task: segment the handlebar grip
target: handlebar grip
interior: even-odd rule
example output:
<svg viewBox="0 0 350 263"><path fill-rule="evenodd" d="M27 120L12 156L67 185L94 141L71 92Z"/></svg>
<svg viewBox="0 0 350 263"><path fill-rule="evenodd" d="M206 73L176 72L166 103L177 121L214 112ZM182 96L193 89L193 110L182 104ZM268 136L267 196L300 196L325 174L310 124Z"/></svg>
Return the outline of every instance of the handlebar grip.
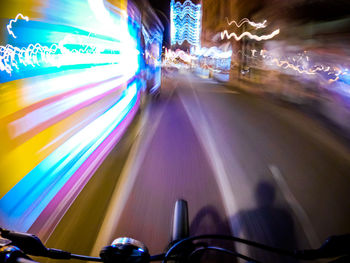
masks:
<svg viewBox="0 0 350 263"><path fill-rule="evenodd" d="M0 248L0 262L3 263L36 263L36 262L32 260L24 253L19 248L15 246L10 245L8 246L4 246Z"/></svg>
<svg viewBox="0 0 350 263"><path fill-rule="evenodd" d="M26 254L28 254L38 256L46 256L48 252L48 250L38 237L32 234L1 229L1 236L4 238L11 240L11 244L19 248Z"/></svg>

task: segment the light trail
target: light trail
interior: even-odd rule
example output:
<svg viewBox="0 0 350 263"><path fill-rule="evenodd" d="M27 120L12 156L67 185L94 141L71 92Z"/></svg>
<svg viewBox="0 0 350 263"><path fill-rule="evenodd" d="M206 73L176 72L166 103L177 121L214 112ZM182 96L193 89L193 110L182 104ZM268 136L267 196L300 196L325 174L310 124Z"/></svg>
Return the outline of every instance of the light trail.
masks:
<svg viewBox="0 0 350 263"><path fill-rule="evenodd" d="M182 5L180 2L176 2L173 0L171 2L170 16L171 26L171 44L182 44L185 40L194 46L200 46L201 17L201 4L196 5L189 0L186 0Z"/></svg>
<svg viewBox="0 0 350 263"><path fill-rule="evenodd" d="M341 76L348 75L347 70L343 70L338 67L334 66L333 67L320 64L315 64L310 66L305 62L310 62L310 57L299 54L293 57L288 57L293 63L285 59L277 58L270 55L267 50L263 49L259 51L253 49L249 51L253 54L250 56L240 51L237 52L248 58L256 60L263 61L269 65L273 64L285 70L290 69L295 71L301 74L311 75L315 75L322 72L327 73L328 77L327 80L329 84L333 83L341 79ZM258 54L262 57L260 58L256 55Z"/></svg>
<svg viewBox="0 0 350 263"><path fill-rule="evenodd" d="M144 36L145 44L148 45L149 45L156 41L156 42L161 43L163 40L163 36L157 32L151 36L144 27L143 25L142 28L142 35Z"/></svg>
<svg viewBox="0 0 350 263"><path fill-rule="evenodd" d="M334 66L333 67L321 65L317 65L317 64L310 66L306 69L302 68L302 65L296 65L284 59L274 58L269 55L266 55L267 50L262 50L261 49L260 54L265 60L269 60L272 63L283 69L291 69L301 74L314 75L318 73L325 72L329 76L331 75L335 77L329 78L327 80L329 84L330 84L335 82L339 80L341 76L346 75L347 75L347 72L342 70L338 67ZM291 59L295 63L304 63L305 61L309 62L311 57L307 56L303 57L303 56L298 55L298 57L292 57Z"/></svg>
<svg viewBox="0 0 350 263"><path fill-rule="evenodd" d="M335 73L334 74L335 78L333 80L332 78L328 80L330 84L339 80L341 75L345 75L348 73L344 72L338 68L334 68ZM329 75L332 73L330 72L327 74Z"/></svg>
<svg viewBox="0 0 350 263"><path fill-rule="evenodd" d="M227 22L230 27L233 24L235 24L238 28L242 26L243 24L247 23L253 27L255 27L257 29L264 28L266 27L266 23L267 21L265 20L261 23L256 23L252 21L251 21L247 18L243 18L238 24L235 20L229 21L230 20L226 17Z"/></svg>
<svg viewBox="0 0 350 263"><path fill-rule="evenodd" d="M19 65L21 64L25 66L31 65L32 67L45 65L50 66L60 67L64 65L89 64L119 63L122 58L120 55L120 51L122 50L131 54L135 52L136 56L139 52L132 47L122 46L117 43L105 40L94 39L95 43L82 44L85 39L80 36L74 36L68 35L57 44L53 44L50 46L44 46L39 43L34 44L30 44L26 47L20 48L12 45L0 46L0 70L5 71L10 74L15 69L19 70ZM68 45L80 45L81 49L69 49ZM92 39L89 35L88 39Z"/></svg>
<svg viewBox="0 0 350 263"><path fill-rule="evenodd" d="M174 61L178 58L179 58L188 63L192 63L191 62L195 57L189 54L182 50L178 50L174 51L166 49L165 52L165 59L168 63L170 61Z"/></svg>
<svg viewBox="0 0 350 263"><path fill-rule="evenodd" d="M196 49L193 54L197 56L201 56L214 58L217 59L224 59L231 58L232 54L232 50L224 51L215 46L209 48L205 48L205 47L198 49Z"/></svg>
<svg viewBox="0 0 350 263"><path fill-rule="evenodd" d="M119 125L126 117L130 110L137 104L138 98L138 89L136 83L132 83L123 93L119 101L103 114L78 132L59 147L29 173L7 193L4 197L0 199L0 205L2 208L0 212L0 224L8 228L12 228L19 229L26 232L54 197L88 158ZM28 185L36 185L34 189L28 187ZM94 138L90 140L86 138Z"/></svg>
<svg viewBox="0 0 350 263"><path fill-rule="evenodd" d="M46 217L43 211L48 209L53 214L61 209L65 196L57 195L64 189L72 190L84 187L87 181L85 174L92 176L93 171L100 165L109 149L115 145L125 131L139 105L140 90L144 87L144 82L139 80L142 63L140 34L141 30L141 14L135 12L136 16L130 16L128 6L118 2L115 7L102 0L91 0L73 1L63 0L37 11L41 20L35 21L20 14L3 25L8 42L0 43L0 85L10 95L1 101L3 105L1 113L1 144L4 148L0 156L3 179L0 189L0 225L26 232L40 216ZM158 37L148 41L159 42ZM96 156L101 156L97 163ZM70 10L62 13L61 10Z"/></svg>
<svg viewBox="0 0 350 263"><path fill-rule="evenodd" d="M8 25L7 24L7 29L8 33L14 37L15 38L17 38L13 32L12 29L12 23L16 23L19 17L20 17L24 20L28 22L29 21L29 17L25 16L24 16L20 13L14 18L16 19L11 19Z"/></svg>
<svg viewBox="0 0 350 263"><path fill-rule="evenodd" d="M313 75L316 73L316 69L315 71L309 70L300 69L300 67L288 62L289 61L283 60L281 60L281 61L275 58L276 59L272 59L272 63L273 62L278 66L282 68L286 69L290 68L300 73L300 74L304 74Z"/></svg>
<svg viewBox="0 0 350 263"><path fill-rule="evenodd" d="M225 37L228 39L232 39L230 38L234 37L236 41L240 41L242 38L246 36L254 40L259 41L271 39L280 33L280 29L274 30L271 34L267 35L260 36L254 35L249 32L245 32L238 36L235 32L229 34L227 30L225 30L222 32L221 33L221 37L222 41Z"/></svg>

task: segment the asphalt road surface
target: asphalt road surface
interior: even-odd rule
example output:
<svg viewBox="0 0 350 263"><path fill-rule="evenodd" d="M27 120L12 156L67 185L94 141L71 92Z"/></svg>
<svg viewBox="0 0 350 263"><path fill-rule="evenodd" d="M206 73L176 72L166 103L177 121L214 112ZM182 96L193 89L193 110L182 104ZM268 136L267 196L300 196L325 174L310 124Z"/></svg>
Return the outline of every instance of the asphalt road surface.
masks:
<svg viewBox="0 0 350 263"><path fill-rule="evenodd" d="M313 119L293 107L287 107L267 99L246 94L232 87L228 87L214 81L200 78L189 73L169 73L163 78L161 97L157 101L152 100L139 112L122 140L111 153L62 219L47 242L47 246L65 249L75 253L98 255L99 248L109 244L116 237L129 236L144 242L152 253L161 253L167 246L170 236L172 211L176 199L183 198L188 201L191 234L215 233L232 234L288 249L317 247L331 234L350 233L350 152L343 142L318 120ZM238 250L260 258L264 262L288 262L287 260L253 251L241 246L235 246Z"/></svg>

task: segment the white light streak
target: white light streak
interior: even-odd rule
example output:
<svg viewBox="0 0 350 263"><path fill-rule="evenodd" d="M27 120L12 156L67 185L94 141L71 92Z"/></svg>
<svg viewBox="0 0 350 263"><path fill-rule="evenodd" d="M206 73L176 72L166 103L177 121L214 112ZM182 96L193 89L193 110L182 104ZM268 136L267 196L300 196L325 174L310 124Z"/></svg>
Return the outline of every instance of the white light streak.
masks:
<svg viewBox="0 0 350 263"><path fill-rule="evenodd" d="M225 35L227 39L232 39L230 38L234 37L236 41L240 41L242 38L246 36L257 41L259 41L271 39L280 33L280 29L274 30L271 34L267 35L260 36L254 35L249 32L245 32L243 33L239 36L235 33L234 32L229 34L227 30L225 30L222 32L221 33L221 39L223 40L225 37Z"/></svg>
<svg viewBox="0 0 350 263"><path fill-rule="evenodd" d="M186 0L182 5L180 2L176 2L173 0L171 2L171 44L182 44L185 40L191 44L191 45L199 47L200 45L201 18L201 5L196 5L189 0Z"/></svg>
<svg viewBox="0 0 350 263"><path fill-rule="evenodd" d="M174 61L178 58L179 58L188 63L192 63L191 62L195 57L187 53L182 50L178 50L174 51L166 49L165 52L165 58L167 62Z"/></svg>
<svg viewBox="0 0 350 263"><path fill-rule="evenodd" d="M288 57L288 59L283 59L270 56L267 52L267 50L260 50L260 56L270 63L268 64L274 64L279 67L283 69L290 69L295 71L301 74L310 75L315 75L318 73L322 74L327 72L328 77L327 78L328 83L330 84L339 80L342 76L347 74L346 70L342 70L342 69L336 66L326 66L321 64L317 64L309 65L311 58L307 55L299 54L293 57ZM304 54L307 52L304 50ZM293 63L289 62L293 60Z"/></svg>
<svg viewBox="0 0 350 263"><path fill-rule="evenodd" d="M197 49L192 53L197 56L209 57L217 59L226 59L231 58L232 54L232 50L224 51L215 46L208 48L202 47L204 48Z"/></svg>
<svg viewBox="0 0 350 263"><path fill-rule="evenodd" d="M306 70L302 69L298 66L296 66L292 64L285 60L282 60L280 61L276 58L271 61L273 62L278 66L284 69L286 69L290 68L296 71L301 74L303 74L314 75L316 71L310 70Z"/></svg>
<svg viewBox="0 0 350 263"><path fill-rule="evenodd" d="M240 27L245 23L247 23L253 27L255 27L257 29L261 28L265 28L266 27L266 23L267 21L265 20L261 23L256 23L252 21L251 21L247 18L243 18L238 24L235 20L229 21L230 20L226 17L227 22L230 27L233 23L234 24L238 27Z"/></svg>
<svg viewBox="0 0 350 263"><path fill-rule="evenodd" d="M88 34L87 41L85 36L75 36L69 35L64 38L57 44L53 44L50 46L44 46L38 43L30 44L26 47L20 48L12 45L0 46L0 71L5 71L10 74L15 68L18 70L20 65L36 67L45 64L60 67L65 65L84 64L99 64L112 63L110 64L130 63L130 57L134 58L132 66L136 66L135 61L137 61L138 50L134 47L129 45L123 45L110 41L93 39ZM74 44L82 46L79 50L75 49L70 50L65 45ZM126 67L123 71L136 67ZM86 40L86 45L81 42ZM103 52L108 51L107 54Z"/></svg>
<svg viewBox="0 0 350 263"><path fill-rule="evenodd" d="M29 17L25 16L24 16L20 13L14 18L16 19L11 19L8 25L7 24L7 29L8 33L14 37L15 38L17 38L13 32L12 29L12 23L16 23L20 16L23 20L24 20L28 22L29 21Z"/></svg>

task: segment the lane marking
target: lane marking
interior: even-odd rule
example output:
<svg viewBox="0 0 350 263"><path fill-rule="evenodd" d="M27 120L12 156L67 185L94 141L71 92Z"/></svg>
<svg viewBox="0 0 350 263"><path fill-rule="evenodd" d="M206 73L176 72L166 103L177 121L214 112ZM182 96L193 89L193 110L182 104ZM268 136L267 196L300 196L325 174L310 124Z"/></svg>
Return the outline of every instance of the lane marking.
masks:
<svg viewBox="0 0 350 263"><path fill-rule="evenodd" d="M196 88L195 87L196 91L207 92L215 93L228 94L241 94L237 91L229 90L225 88Z"/></svg>
<svg viewBox="0 0 350 263"><path fill-rule="evenodd" d="M223 86L223 83L212 79L207 79L205 80L196 78L196 82L202 84L202 83L209 84L213 84L218 85L214 88L210 88L196 87L192 87L195 89L199 91L206 91L216 93L241 94L239 91L235 90L231 90ZM188 73L186 76L189 77ZM195 77L198 77L196 74ZM217 87L218 86L220 87Z"/></svg>
<svg viewBox="0 0 350 263"><path fill-rule="evenodd" d="M133 144L126 162L111 198L111 200L108 206L104 219L97 236L96 241L91 252L91 255L98 255L101 248L107 245L109 241L116 237L113 236L126 204L132 190L142 163L144 161L147 151L162 118L166 107L175 89L172 89L168 97L157 116L152 118L152 122L148 121L151 119L150 112L150 106L147 107L144 118L141 122L140 126L137 130L135 137L135 143ZM152 123L151 127L145 132L146 123ZM173 84L176 86L178 82L177 81Z"/></svg>
<svg viewBox="0 0 350 263"><path fill-rule="evenodd" d="M269 165L269 168L272 174L284 197L293 211L298 220L301 225L306 236L311 246L311 247L315 248L319 247L321 243L319 238L316 233L310 220L306 213L289 188L280 171L275 165Z"/></svg>
<svg viewBox="0 0 350 263"><path fill-rule="evenodd" d="M196 114L189 107L185 100L181 94L179 94L180 99L187 114L189 118L193 128L199 139L210 164L213 170L214 174L221 196L225 210L227 218L229 218L234 215L238 212L238 207L235 200L233 191L225 166L219 153L218 149L209 129L209 124L205 117L197 94L196 95L196 90L187 76L188 82L192 90L195 99L195 103L197 110ZM234 224L230 221L230 226L233 234L234 228ZM240 167L237 163L235 167ZM238 173L242 173L241 172L240 168ZM235 162L234 160L231 162Z"/></svg>

